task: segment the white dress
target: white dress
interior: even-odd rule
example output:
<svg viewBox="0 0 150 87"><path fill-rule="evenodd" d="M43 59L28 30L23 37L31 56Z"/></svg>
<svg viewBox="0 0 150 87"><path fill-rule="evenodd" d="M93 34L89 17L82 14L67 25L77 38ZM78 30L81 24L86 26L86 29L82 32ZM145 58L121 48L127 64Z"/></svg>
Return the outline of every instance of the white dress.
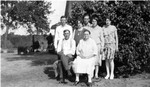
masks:
<svg viewBox="0 0 150 87"><path fill-rule="evenodd" d="M95 62L96 58L94 57L89 58L87 59L83 59L79 56L77 56L78 57L74 60L73 64L73 68L75 73L82 73L91 74L89 75L93 76L94 66L95 68ZM78 54L76 55L80 54L83 54L83 56L88 56L93 54L97 55L97 47L95 41L92 39L90 38L86 41L82 40L84 39L80 40L80 41L77 47L76 53Z"/></svg>

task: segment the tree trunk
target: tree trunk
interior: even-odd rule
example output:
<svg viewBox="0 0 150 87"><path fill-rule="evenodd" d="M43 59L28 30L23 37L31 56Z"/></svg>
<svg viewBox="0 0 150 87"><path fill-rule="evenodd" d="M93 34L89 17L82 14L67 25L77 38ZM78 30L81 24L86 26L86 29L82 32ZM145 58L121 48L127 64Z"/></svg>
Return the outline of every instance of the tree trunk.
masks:
<svg viewBox="0 0 150 87"><path fill-rule="evenodd" d="M71 17L71 6L74 1L67 1L66 3L65 16L67 17Z"/></svg>
<svg viewBox="0 0 150 87"><path fill-rule="evenodd" d="M6 31L4 35L4 49L8 48L7 47L7 42L8 34L9 26L7 26L6 29Z"/></svg>
<svg viewBox="0 0 150 87"><path fill-rule="evenodd" d="M32 35L32 48L33 48L35 40L34 39L34 35ZM34 49L32 49L32 52L34 52Z"/></svg>
<svg viewBox="0 0 150 87"><path fill-rule="evenodd" d="M37 35L39 35L39 29L37 27Z"/></svg>

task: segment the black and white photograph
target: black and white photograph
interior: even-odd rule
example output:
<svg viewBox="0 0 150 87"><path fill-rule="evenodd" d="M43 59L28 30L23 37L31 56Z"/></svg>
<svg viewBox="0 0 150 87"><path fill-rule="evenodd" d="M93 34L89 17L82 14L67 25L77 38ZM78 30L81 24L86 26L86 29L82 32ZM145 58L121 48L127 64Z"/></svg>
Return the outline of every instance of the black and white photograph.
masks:
<svg viewBox="0 0 150 87"><path fill-rule="evenodd" d="M150 87L150 0L82 0L0 0L0 22L1 26L0 31L1 42L0 47L0 77L1 81L0 83L1 87Z"/></svg>

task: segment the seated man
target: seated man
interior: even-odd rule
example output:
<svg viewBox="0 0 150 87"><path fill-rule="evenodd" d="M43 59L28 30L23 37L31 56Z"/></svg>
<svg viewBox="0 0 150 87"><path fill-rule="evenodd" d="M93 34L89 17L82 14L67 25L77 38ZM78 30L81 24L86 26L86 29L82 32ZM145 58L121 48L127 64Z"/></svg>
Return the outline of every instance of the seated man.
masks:
<svg viewBox="0 0 150 87"><path fill-rule="evenodd" d="M67 71L68 76L71 76L71 74L69 66L69 62L73 61L73 56L75 53L75 49L76 45L74 40L72 38L68 38L70 37L70 31L68 30L64 30L63 32L64 36L64 40L63 38L60 42L59 40L57 51L57 52L60 57L60 61L61 60L58 64L58 66L60 73L60 82L62 83L66 82L65 81L63 74L64 73L63 68Z"/></svg>

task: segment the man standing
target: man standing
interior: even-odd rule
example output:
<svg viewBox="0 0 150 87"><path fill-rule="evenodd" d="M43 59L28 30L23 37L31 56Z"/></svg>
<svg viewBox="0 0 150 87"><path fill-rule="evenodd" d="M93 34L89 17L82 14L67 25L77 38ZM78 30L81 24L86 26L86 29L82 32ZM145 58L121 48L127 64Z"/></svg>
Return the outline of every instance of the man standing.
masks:
<svg viewBox="0 0 150 87"><path fill-rule="evenodd" d="M72 31L73 31L71 26L67 24L67 18L65 16L61 16L60 22L61 21L60 25L56 28L55 35L54 43L55 51L57 50L58 45L59 41L63 39L64 38L63 33L64 30L67 29L70 31L70 38L72 38Z"/></svg>
<svg viewBox="0 0 150 87"><path fill-rule="evenodd" d="M57 49L57 52L60 57L60 60L58 64L58 68L60 71L60 82L63 83L65 82L65 79L63 75L64 71L68 71L67 72L68 76L71 76L70 67L69 69L69 64L72 60L73 62L73 56L75 53L75 49L76 45L74 40L71 38L70 37L70 32L71 34L70 30L66 29L68 30L65 30L63 31L64 35L64 39L63 39L60 41L59 41ZM63 69L64 67L64 70Z"/></svg>
<svg viewBox="0 0 150 87"><path fill-rule="evenodd" d="M90 19L89 15L85 15L83 20L84 20L83 26L85 29L89 29L91 26L90 21L89 23Z"/></svg>

